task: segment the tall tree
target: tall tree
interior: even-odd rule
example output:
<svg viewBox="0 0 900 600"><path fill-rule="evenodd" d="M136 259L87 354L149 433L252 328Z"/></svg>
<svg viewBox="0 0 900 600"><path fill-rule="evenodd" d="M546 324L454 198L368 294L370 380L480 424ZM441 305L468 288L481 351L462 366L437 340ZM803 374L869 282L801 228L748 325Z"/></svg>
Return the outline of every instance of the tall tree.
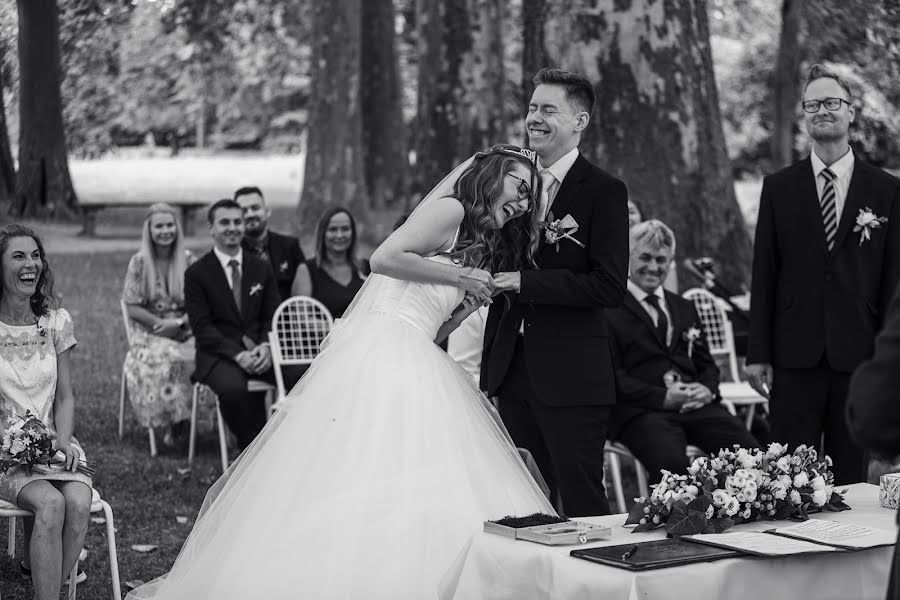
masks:
<svg viewBox="0 0 900 600"><path fill-rule="evenodd" d="M521 92L522 106L526 106L532 94L534 88L533 79L534 74L540 69L547 66L547 53L545 45L544 21L547 8L547 0L522 0L522 20L523 40Z"/></svg>
<svg viewBox="0 0 900 600"><path fill-rule="evenodd" d="M19 24L18 49L20 69L19 111L20 115L19 164L14 211L20 216L52 216L71 219L77 212L77 200L69 172L62 112L60 89L60 63L58 10L55 0L17 0Z"/></svg>
<svg viewBox="0 0 900 600"><path fill-rule="evenodd" d="M774 110L773 115L773 129L771 139L771 152L774 168L781 168L793 162L793 153L797 107L801 101L800 70L804 55L801 42L804 0L783 0L782 9L782 23L773 81Z"/></svg>
<svg viewBox="0 0 900 600"><path fill-rule="evenodd" d="M406 192L406 177L408 173L407 139L402 110L402 101L397 56L395 46L395 14L392 0L366 0L361 3L362 10L360 83L362 130L362 137L369 208L375 210L403 205Z"/></svg>
<svg viewBox="0 0 900 600"><path fill-rule="evenodd" d="M594 83L598 102L581 148L587 156L626 181L631 196L643 207L646 216L660 219L672 227L678 239L678 255L683 258L710 255L719 261L725 281L734 285L748 281L750 258L750 240L736 200L725 146L711 56L706 2L699 0L635 0L602 5L588 0L573 2L550 0L544 22L545 50L550 64L585 73Z"/></svg>
<svg viewBox="0 0 900 600"><path fill-rule="evenodd" d="M360 99L360 52L361 0L345 0L338 2L327 0L313 0L311 14L312 47L311 60L311 89L309 105L309 123L304 181L299 208L301 223L307 226L316 222L323 208L328 205L341 204L360 214L365 214L366 187L364 173L365 165L362 138L362 115Z"/></svg>
<svg viewBox="0 0 900 600"><path fill-rule="evenodd" d="M11 151L6 119L6 105L4 91L6 86L5 61L5 55L8 50L4 40L0 39L0 215L6 214L10 207L15 194L15 168Z"/></svg>
<svg viewBox="0 0 900 600"><path fill-rule="evenodd" d="M467 0L420 0L416 5L416 21L418 29L418 94L415 151L416 160L414 192L418 195L428 191L462 158L454 142L461 135L458 111L459 99L465 95L460 69L463 54L471 42L469 27Z"/></svg>

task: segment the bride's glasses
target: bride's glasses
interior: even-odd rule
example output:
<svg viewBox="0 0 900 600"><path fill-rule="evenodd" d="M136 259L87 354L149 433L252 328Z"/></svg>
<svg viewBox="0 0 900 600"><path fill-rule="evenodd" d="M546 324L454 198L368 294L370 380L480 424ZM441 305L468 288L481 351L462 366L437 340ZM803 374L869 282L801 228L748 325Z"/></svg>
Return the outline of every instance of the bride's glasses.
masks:
<svg viewBox="0 0 900 600"><path fill-rule="evenodd" d="M507 175L516 179L519 183L517 186L517 193L519 200L524 200L528 201L531 197L531 188L528 182L512 173L507 173Z"/></svg>

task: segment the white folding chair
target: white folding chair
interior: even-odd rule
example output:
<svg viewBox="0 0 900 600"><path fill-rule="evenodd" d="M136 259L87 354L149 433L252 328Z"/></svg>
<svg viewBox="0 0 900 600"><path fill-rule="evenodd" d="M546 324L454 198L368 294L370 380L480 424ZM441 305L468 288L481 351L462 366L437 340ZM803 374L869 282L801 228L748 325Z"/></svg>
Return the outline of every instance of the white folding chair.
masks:
<svg viewBox="0 0 900 600"><path fill-rule="evenodd" d="M311 364L319 352L321 343L331 330L333 323L332 315L324 305L314 298L303 296L294 296L283 301L276 310L273 316L269 339L277 387L277 396L276 405L284 399L287 393L282 370L284 366Z"/></svg>
<svg viewBox="0 0 900 600"><path fill-rule="evenodd" d="M125 403L127 392L127 388L125 374L125 364L123 359L121 377L119 407L118 435L120 440L123 438L124 430L124 419ZM130 317L127 310L127 303L122 299L120 299L120 305L123 321L127 343L130 351L132 341L132 326ZM148 426L148 431L151 456L157 456L157 449L154 428Z"/></svg>
<svg viewBox="0 0 900 600"><path fill-rule="evenodd" d="M92 490L91 513L103 512L105 516L113 600L122 600L118 568L113 512L109 504L101 498L96 489ZM34 513L20 508L14 504L0 499L0 518L8 518L8 534L7 555L11 560L15 555L16 525L16 518L32 517ZM68 600L75 600L77 583L78 563L77 560L69 576L69 591L67 596Z"/></svg>
<svg viewBox="0 0 900 600"><path fill-rule="evenodd" d="M746 406L745 424L749 430L752 423L757 405L761 405L763 410L767 410L767 400L754 391L749 384L741 380L738 369L732 325L726 309L726 303L704 288L693 288L683 292L683 297L692 301L699 315L712 357L723 356L727 357L730 382L721 382L719 386L720 394L726 406L730 405L733 413L736 406Z"/></svg>
<svg viewBox="0 0 900 600"><path fill-rule="evenodd" d="M620 513L628 512L630 507L626 502L623 490L620 457L632 462L635 472L639 494L644 497L649 497L648 478L646 470L637 458L621 442L607 441L604 448L605 464L612 480L613 489Z"/></svg>

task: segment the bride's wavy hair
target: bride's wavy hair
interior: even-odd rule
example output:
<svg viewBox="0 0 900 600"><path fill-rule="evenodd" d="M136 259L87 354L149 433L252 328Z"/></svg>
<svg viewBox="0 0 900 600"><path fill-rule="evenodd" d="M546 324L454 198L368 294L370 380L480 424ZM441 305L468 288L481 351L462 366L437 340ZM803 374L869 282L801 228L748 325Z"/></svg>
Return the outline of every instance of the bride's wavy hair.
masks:
<svg viewBox="0 0 900 600"><path fill-rule="evenodd" d="M31 228L15 223L0 227L0 260L6 252L11 239L23 237L29 237L33 239L37 247L42 267L37 283L35 292L30 298L30 306L34 316L43 316L47 314L50 308L54 307L56 303L53 292L54 276L49 266L41 239ZM3 294L2 283L0 285L0 298ZM0 267L0 275L2 275L2 267Z"/></svg>
<svg viewBox="0 0 900 600"><path fill-rule="evenodd" d="M476 266L493 272L502 271L515 271L534 266L534 257L539 241L539 225L536 208L541 191L533 152L511 145L497 145L476 154L471 165L460 176L454 187L454 197L463 205L465 212L456 245L446 254L467 266ZM500 229L496 228L493 205L504 189L505 179L517 163L527 166L531 174L530 182L529 210L522 217L511 219Z"/></svg>

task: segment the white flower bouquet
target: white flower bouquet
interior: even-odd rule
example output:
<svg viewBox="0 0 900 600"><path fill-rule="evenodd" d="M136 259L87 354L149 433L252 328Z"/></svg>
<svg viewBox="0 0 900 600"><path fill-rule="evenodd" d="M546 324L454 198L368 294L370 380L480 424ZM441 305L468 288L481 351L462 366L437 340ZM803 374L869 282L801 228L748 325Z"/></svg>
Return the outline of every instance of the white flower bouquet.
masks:
<svg viewBox="0 0 900 600"><path fill-rule="evenodd" d="M55 435L41 420L30 411L26 411L23 417L12 417L8 419L9 427L4 431L0 451L0 472L4 473L15 467L23 467L30 476L34 470L46 471L65 463L65 455L54 447ZM77 467L78 471L93 477L95 470L84 460L80 460Z"/></svg>
<svg viewBox="0 0 900 600"><path fill-rule="evenodd" d="M635 533L664 526L670 535L688 535L702 533L720 533L735 524L762 519L807 519L810 512L849 510L841 494L834 491L831 459L826 456L820 461L815 450L802 444L790 454L784 444L772 443L765 452L759 449L749 450L735 446L734 450L722 449L717 456L695 458L686 475L664 472L661 481L655 485L649 498L637 498L629 513L626 524L636 524Z"/></svg>

